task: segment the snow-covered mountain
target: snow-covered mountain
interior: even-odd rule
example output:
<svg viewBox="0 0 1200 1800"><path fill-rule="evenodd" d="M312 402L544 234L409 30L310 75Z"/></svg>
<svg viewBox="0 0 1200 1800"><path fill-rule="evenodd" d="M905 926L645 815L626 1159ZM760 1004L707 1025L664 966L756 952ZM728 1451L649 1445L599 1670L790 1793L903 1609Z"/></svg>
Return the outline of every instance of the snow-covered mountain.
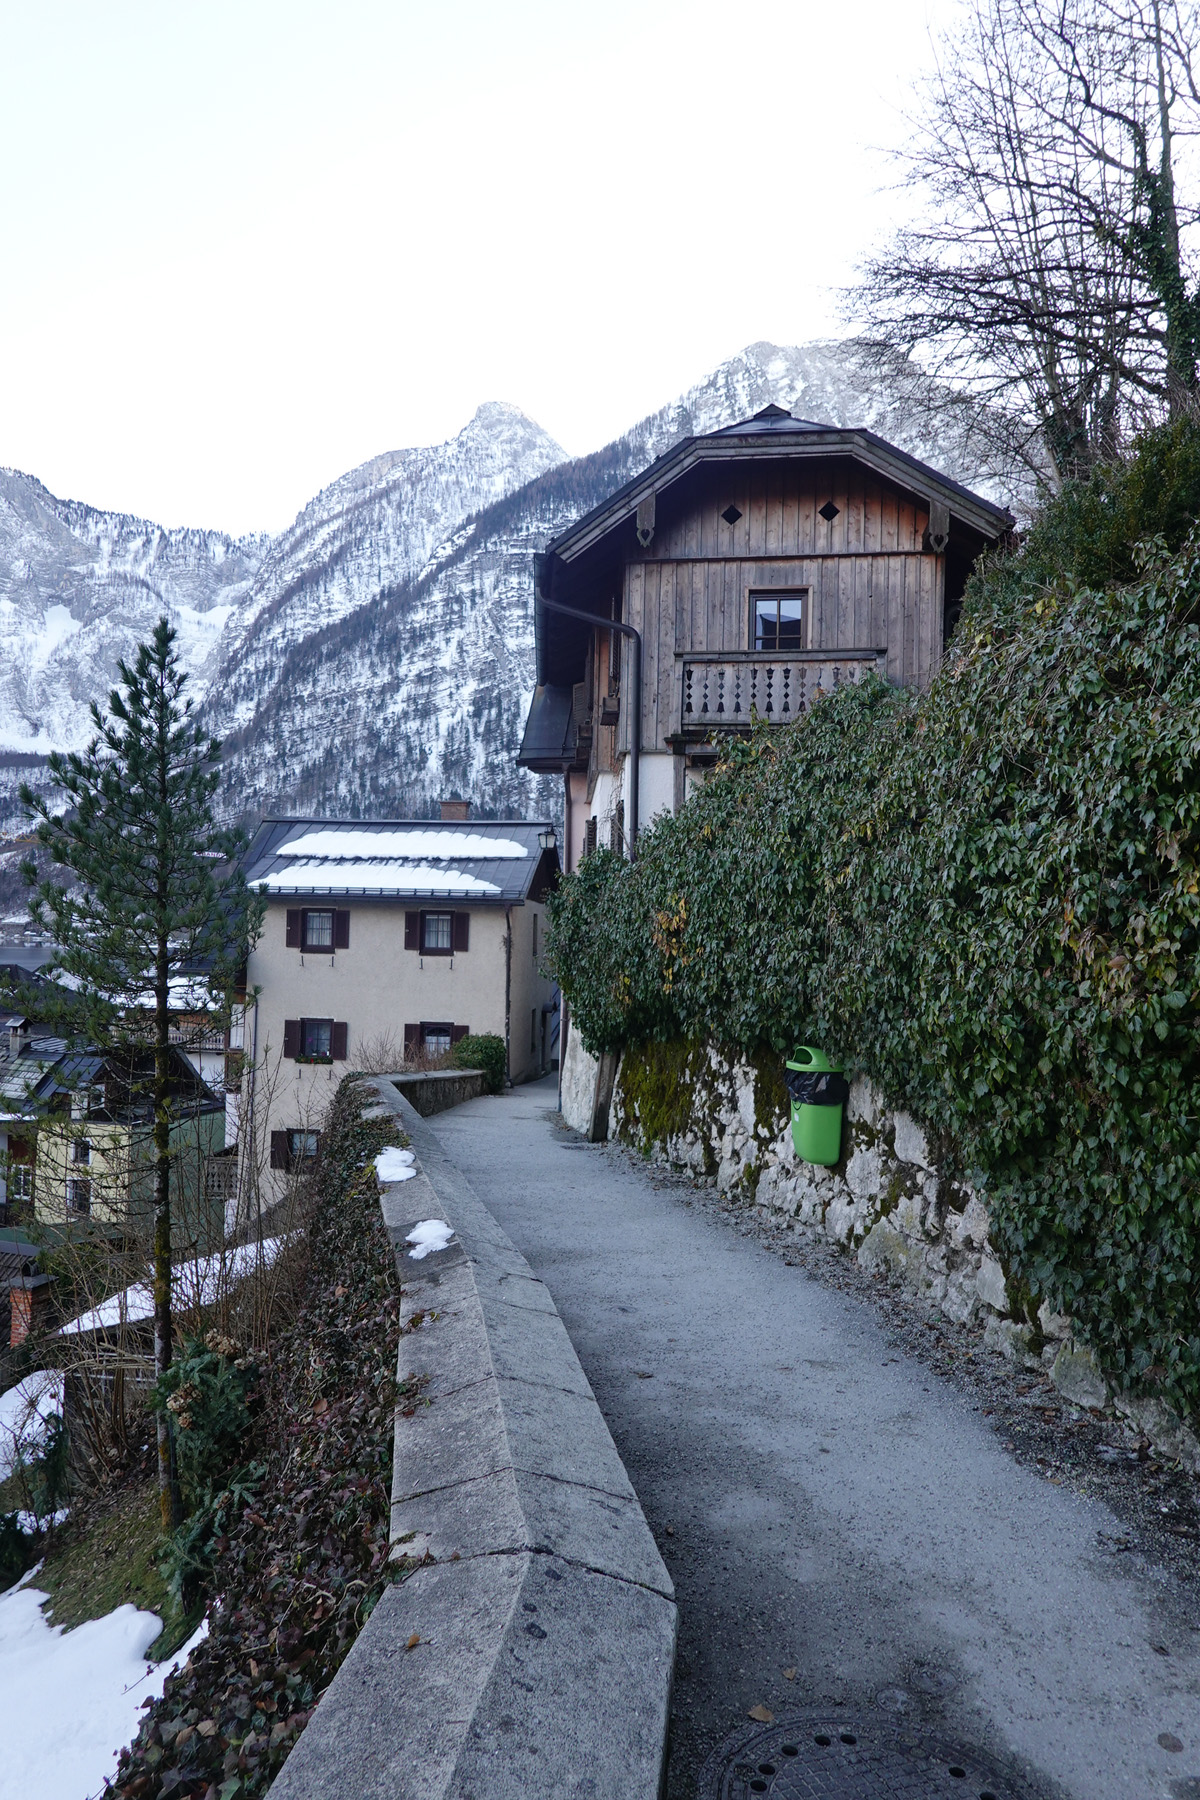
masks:
<svg viewBox="0 0 1200 1800"><path fill-rule="evenodd" d="M113 682L118 657L129 656L165 611L177 629L185 657L201 679L239 601L248 594L271 541L267 536L235 539L216 531L164 528L145 520L56 499L37 479L0 468L0 752L36 752L76 746L87 733L87 702L104 699Z"/></svg>
<svg viewBox="0 0 1200 1800"><path fill-rule="evenodd" d="M86 701L105 698L117 664L164 610L177 623L210 726L227 740L225 805L248 819L266 811L399 815L427 813L442 794L461 792L483 813L543 811L557 805L557 783L516 770L513 761L533 679L531 554L684 435L730 424L774 400L803 418L867 427L967 483L1007 499L972 410L910 368L881 374L844 343L781 347L760 342L597 453L574 460L515 407L487 403L449 443L379 456L323 490L277 538L233 540L214 532L176 532L56 499L27 475L0 474L0 831L18 822L11 796L29 753L79 745L87 737Z"/></svg>

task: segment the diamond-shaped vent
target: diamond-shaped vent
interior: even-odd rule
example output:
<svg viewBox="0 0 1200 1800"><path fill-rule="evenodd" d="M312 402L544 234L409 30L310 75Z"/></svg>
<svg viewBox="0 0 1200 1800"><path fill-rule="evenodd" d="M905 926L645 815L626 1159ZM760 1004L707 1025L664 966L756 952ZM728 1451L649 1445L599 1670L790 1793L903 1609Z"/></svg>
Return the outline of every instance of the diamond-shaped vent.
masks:
<svg viewBox="0 0 1200 1800"><path fill-rule="evenodd" d="M839 514L840 510L832 500L828 500L819 510L820 516L828 522L832 522Z"/></svg>
<svg viewBox="0 0 1200 1800"><path fill-rule="evenodd" d="M731 526L735 524L743 515L741 510L735 504L731 504L723 510L721 517Z"/></svg>

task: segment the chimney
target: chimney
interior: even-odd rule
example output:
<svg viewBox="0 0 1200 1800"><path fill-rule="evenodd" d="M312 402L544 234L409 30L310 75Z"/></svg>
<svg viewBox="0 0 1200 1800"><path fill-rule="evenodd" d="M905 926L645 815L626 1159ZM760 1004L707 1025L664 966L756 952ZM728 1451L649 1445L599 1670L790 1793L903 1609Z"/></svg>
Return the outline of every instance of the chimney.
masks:
<svg viewBox="0 0 1200 1800"><path fill-rule="evenodd" d="M443 799L440 803L441 821L446 822L463 822L468 820L470 815L470 803L466 800L454 798L455 799Z"/></svg>
<svg viewBox="0 0 1200 1800"><path fill-rule="evenodd" d="M10 1348L17 1348L32 1332L44 1329L49 1322L51 1277L43 1274L14 1278L10 1283Z"/></svg>

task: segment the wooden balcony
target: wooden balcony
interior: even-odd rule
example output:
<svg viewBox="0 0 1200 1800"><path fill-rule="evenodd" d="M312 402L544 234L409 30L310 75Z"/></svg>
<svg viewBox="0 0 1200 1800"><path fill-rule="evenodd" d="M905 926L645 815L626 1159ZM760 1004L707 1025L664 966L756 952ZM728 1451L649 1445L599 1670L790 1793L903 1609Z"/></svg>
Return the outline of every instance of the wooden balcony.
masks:
<svg viewBox="0 0 1200 1800"><path fill-rule="evenodd" d="M758 652L680 654L682 688L680 734L684 738L706 738L715 730L746 730L755 721L784 725L804 715L814 700L873 671L885 674L886 650L856 649L833 652L816 650L796 651L776 656Z"/></svg>

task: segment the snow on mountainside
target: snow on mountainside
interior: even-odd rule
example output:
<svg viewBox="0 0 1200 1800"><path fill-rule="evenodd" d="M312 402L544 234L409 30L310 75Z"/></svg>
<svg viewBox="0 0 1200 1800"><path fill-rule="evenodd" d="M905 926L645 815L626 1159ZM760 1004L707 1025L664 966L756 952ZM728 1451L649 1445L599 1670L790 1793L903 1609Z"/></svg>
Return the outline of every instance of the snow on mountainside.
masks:
<svg viewBox="0 0 1200 1800"><path fill-rule="evenodd" d="M128 657L165 611L177 627L188 665L202 673L237 603L248 592L270 541L266 536L237 539L216 531L163 528L151 522L55 498L36 479L12 470L0 470L0 751L30 752L79 746L88 734L87 702L106 698L120 657Z"/></svg>
<svg viewBox="0 0 1200 1800"><path fill-rule="evenodd" d="M222 734L249 721L263 695L280 678L288 650L374 601L384 591L414 583L447 539L467 517L566 458L563 449L515 407L495 402L482 405L469 423L450 443L381 455L339 479L307 505L290 528L274 541L253 585L229 623L211 690L214 724Z"/></svg>
<svg viewBox="0 0 1200 1800"><path fill-rule="evenodd" d="M867 427L969 484L997 492L991 470L973 456L972 416L921 390L924 379L910 373L888 385L860 365L852 345L824 344L789 349L758 343L598 453L558 465L481 511L446 542L414 580L362 593L358 610L291 647L276 680L255 683L257 702L228 741L229 801L251 817L266 811L387 816L428 815L441 795L460 793L488 814L557 812L560 783L516 769L514 762L533 681L532 554L682 437L736 422L775 400L804 418Z"/></svg>
<svg viewBox="0 0 1200 1800"><path fill-rule="evenodd" d="M80 742L86 735L86 700L106 696L116 662L165 608L180 625L189 662L204 680L206 720L227 742L222 800L230 813L252 819L262 812L396 816L429 814L442 795L460 792L486 815L556 811L559 783L517 770L513 762L533 681L532 553L686 434L716 430L775 402L810 420L864 426L967 484L1006 500L1014 487L997 476L971 410L911 369L884 375L863 365L852 343L781 347L759 342L593 455L573 460L515 407L488 403L450 443L379 456L330 485L274 541L225 539L212 532L175 533L55 500L27 476L5 476L0 491L0 626L16 633L0 684L0 749ZM0 829L17 823L11 795L19 771L0 768Z"/></svg>

